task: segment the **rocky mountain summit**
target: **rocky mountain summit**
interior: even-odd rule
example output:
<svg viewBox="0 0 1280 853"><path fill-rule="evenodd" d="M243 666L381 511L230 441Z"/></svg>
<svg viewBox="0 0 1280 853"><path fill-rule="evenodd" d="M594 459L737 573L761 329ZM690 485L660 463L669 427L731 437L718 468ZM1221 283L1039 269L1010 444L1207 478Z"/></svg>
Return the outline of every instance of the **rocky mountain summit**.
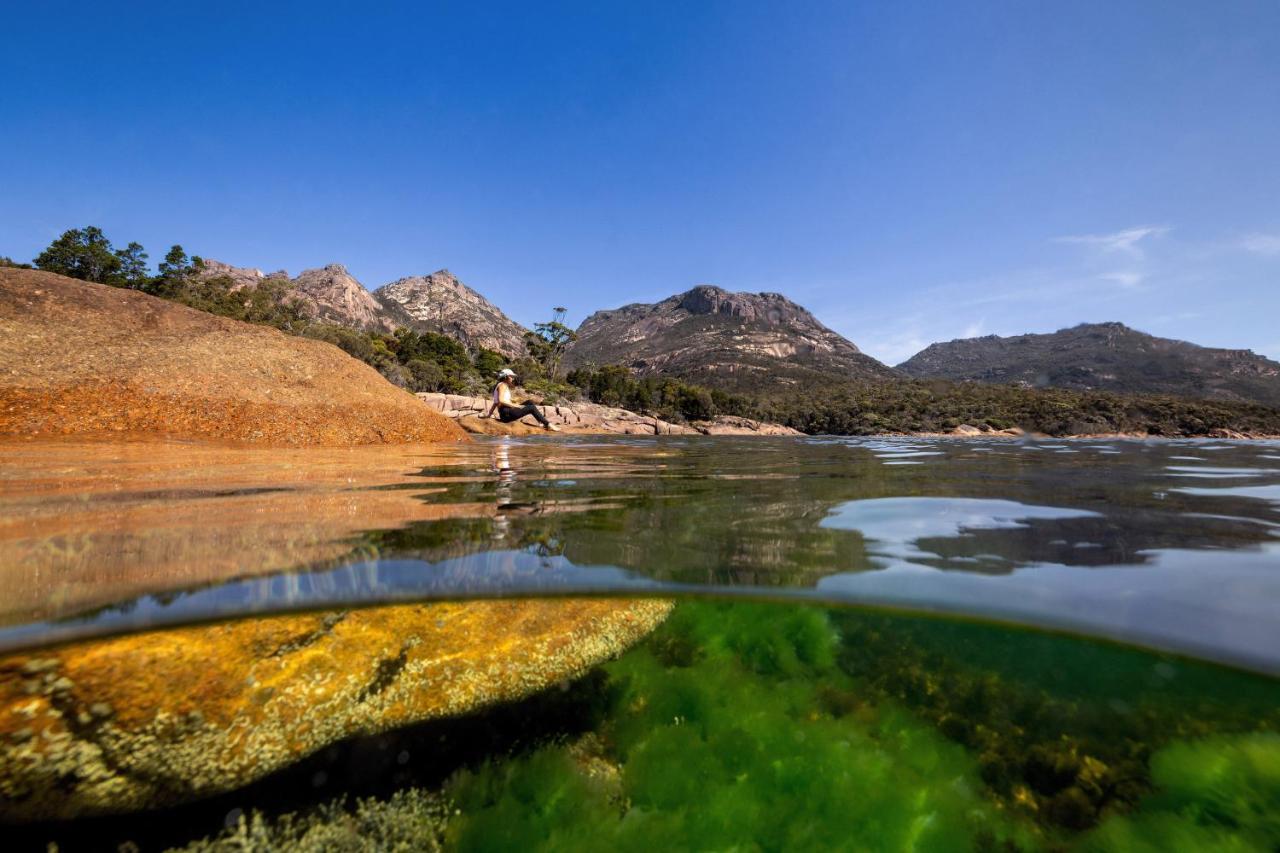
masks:
<svg viewBox="0 0 1280 853"><path fill-rule="evenodd" d="M266 275L260 269L243 267L236 267L214 259L203 259L203 266L197 274L204 279L220 278L229 278L234 284L235 289L247 287L254 287L266 280L288 280L288 274L283 269Z"/></svg>
<svg viewBox="0 0 1280 853"><path fill-rule="evenodd" d="M296 297L312 319L369 331L388 332L403 327L449 335L472 347L485 347L510 356L523 355L525 329L505 315L500 309L447 270L441 270L429 275L402 278L371 292L340 263L304 271L292 279L284 270L266 274L257 268L239 267L207 258L200 275L205 278L229 278L236 288L253 287L271 279L287 282L289 295Z"/></svg>
<svg viewBox="0 0 1280 853"><path fill-rule="evenodd" d="M830 375L846 379L888 379L898 375L892 369L859 351L854 344L821 324L809 311L778 293L737 293L704 284L655 304L635 304L591 314L577 330L578 339L570 348L565 361L571 366L624 364L640 375L663 373L735 391L803 385Z"/></svg>
<svg viewBox="0 0 1280 853"><path fill-rule="evenodd" d="M258 286L264 282L276 280L286 284L288 296L296 298L311 319L369 331L389 332L400 326L413 326L413 320L396 306L385 306L341 264L330 264L320 268L307 269L293 279L283 270L267 274L256 268L238 267L211 259L205 259L198 275L204 279L225 278L231 280L235 289Z"/></svg>
<svg viewBox="0 0 1280 853"><path fill-rule="evenodd" d="M453 336L470 347L483 347L511 356L523 355L525 329L505 315L499 308L462 282L446 269L424 276L413 276L402 278L378 289L374 294L383 305L398 308L412 318L415 327L422 331L429 331Z"/></svg>
<svg viewBox="0 0 1280 853"><path fill-rule="evenodd" d="M292 289L300 296L310 315L315 319L372 331L391 331L405 323L401 317L393 314L341 264L330 264L321 268L305 270L290 282Z"/></svg>
<svg viewBox="0 0 1280 853"><path fill-rule="evenodd" d="M1152 336L1115 322L1080 325L1052 333L1001 337L993 335L932 344L897 368L915 378L936 378L1134 393L1155 393L1203 399L1250 401L1280 407L1280 364L1247 350L1209 348L1182 341Z"/></svg>

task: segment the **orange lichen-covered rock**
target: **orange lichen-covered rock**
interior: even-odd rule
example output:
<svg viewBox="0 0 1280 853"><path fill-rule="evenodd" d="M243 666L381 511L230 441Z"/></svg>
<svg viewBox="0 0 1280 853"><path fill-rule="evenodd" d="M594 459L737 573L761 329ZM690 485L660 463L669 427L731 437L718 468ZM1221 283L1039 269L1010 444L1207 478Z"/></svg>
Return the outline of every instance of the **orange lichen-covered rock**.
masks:
<svg viewBox="0 0 1280 853"><path fill-rule="evenodd" d="M668 601L588 599L415 604L322 614L268 618L136 635L0 659L0 820L19 821L62 818L162 806L234 789L342 739L518 699L577 675L624 650L661 623L673 605Z"/></svg>
<svg viewBox="0 0 1280 853"><path fill-rule="evenodd" d="M137 292L31 270L0 268L0 435L150 434L286 445L352 445L466 440L457 425L384 379L377 371L329 344L217 316Z"/></svg>

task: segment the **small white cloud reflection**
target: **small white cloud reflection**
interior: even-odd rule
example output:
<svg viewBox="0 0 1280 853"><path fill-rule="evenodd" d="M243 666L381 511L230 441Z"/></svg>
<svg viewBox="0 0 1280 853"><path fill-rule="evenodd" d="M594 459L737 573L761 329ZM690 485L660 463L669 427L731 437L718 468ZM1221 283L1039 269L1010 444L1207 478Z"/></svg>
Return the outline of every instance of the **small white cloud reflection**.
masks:
<svg viewBox="0 0 1280 853"><path fill-rule="evenodd" d="M922 550L916 544L920 539L960 537L973 530L1017 529L1027 527L1027 521L1099 517L1098 513L1085 510L1029 505L1009 500L936 497L895 497L851 501L836 507L821 523L822 527L860 532L868 541L868 552L873 555L907 561L938 556Z"/></svg>

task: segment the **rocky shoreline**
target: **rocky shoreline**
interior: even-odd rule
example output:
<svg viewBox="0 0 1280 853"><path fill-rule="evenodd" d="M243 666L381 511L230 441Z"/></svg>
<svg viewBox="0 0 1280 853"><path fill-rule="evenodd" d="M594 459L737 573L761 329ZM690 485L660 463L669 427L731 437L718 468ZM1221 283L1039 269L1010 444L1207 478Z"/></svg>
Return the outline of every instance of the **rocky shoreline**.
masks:
<svg viewBox="0 0 1280 853"><path fill-rule="evenodd" d="M568 434L677 435L745 435L778 436L803 435L798 431L782 425L732 416L720 416L712 420L686 423L676 423L618 408L583 402L570 404L543 404L542 408L547 419ZM489 406L488 398L483 397L437 393L418 393L417 397L436 411L452 419L467 432L490 435L518 435L541 434L546 431L536 424L521 422L505 424L496 419L482 417Z"/></svg>
<svg viewBox="0 0 1280 853"><path fill-rule="evenodd" d="M677 423L623 409L584 402L569 404L541 404L546 417L565 434L750 436L800 436L805 434L786 426L734 416L719 416L713 420ZM482 435L538 435L547 433L531 418L509 424L483 416L488 406L488 399L484 397L438 393L417 393L417 397L434 410L451 419L467 432ZM1074 439L1158 439L1167 437L1140 432L1088 433L1054 436L1013 428L999 430L962 424L948 431L897 433L881 433L871 437L1031 439L1045 440ZM1280 436L1215 428L1203 435L1189 437L1231 440L1278 440Z"/></svg>

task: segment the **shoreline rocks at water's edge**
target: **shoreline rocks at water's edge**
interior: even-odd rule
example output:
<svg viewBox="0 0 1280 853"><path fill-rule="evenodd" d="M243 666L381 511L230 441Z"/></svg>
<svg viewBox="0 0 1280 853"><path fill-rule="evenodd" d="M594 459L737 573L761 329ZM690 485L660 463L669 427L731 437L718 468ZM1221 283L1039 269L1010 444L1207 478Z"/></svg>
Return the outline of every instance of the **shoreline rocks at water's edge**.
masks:
<svg viewBox="0 0 1280 853"><path fill-rule="evenodd" d="M781 425L733 416L719 416L712 420L680 424L623 409L582 402L569 404L539 404L548 420L568 434L681 435L747 435L778 436L803 435L798 431ZM438 393L418 393L418 397L435 410L455 421L468 432L492 435L515 435L538 434L545 432L539 425L520 422L509 424L482 417L490 404L488 398Z"/></svg>
<svg viewBox="0 0 1280 853"><path fill-rule="evenodd" d="M675 423L623 409L591 403L576 402L569 404L539 404L549 421L557 425L564 434L588 434L718 436L800 436L805 434L783 425L733 416L719 416L713 420L688 423ZM418 397L435 410L457 422L467 432L484 435L539 435L547 432L529 418L507 425L496 419L482 417L490 402L484 397L438 393L417 393ZM1030 432L1017 428L997 429L962 424L947 432L881 433L878 437L927 438L1032 439L1158 439L1163 437L1144 433L1094 433L1053 436ZM1275 440L1280 436L1246 433L1216 428L1200 438L1244 440Z"/></svg>
<svg viewBox="0 0 1280 853"><path fill-rule="evenodd" d="M1202 435L1169 437L1143 432L1082 433L1057 436L1027 431L1016 427L998 430L962 424L946 432L890 433L885 436L895 436L929 438L1006 438L1047 440L1080 439L1092 440L1131 439L1139 440L1176 438L1183 439L1190 438L1232 440L1280 440L1280 435L1246 433L1228 429L1213 429Z"/></svg>

